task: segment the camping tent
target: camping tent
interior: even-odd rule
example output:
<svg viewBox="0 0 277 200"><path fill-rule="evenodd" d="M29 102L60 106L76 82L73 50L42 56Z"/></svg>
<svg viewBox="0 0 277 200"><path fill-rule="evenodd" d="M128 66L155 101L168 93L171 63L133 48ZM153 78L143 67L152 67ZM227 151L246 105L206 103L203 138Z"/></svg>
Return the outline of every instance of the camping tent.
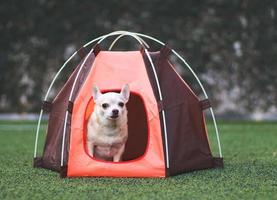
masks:
<svg viewBox="0 0 277 200"><path fill-rule="evenodd" d="M122 31L118 31L100 37L93 40L74 53L64 64L53 79L44 99L38 122L36 137L34 157L34 167L40 167L60 172L61 177L92 176L135 177L165 177L200 169L224 167L216 121L206 93L200 81L192 69L178 53L160 41L144 34ZM86 125L88 118L93 111L94 102L92 96L92 88L95 84L103 91L119 91L126 82L130 85L131 95L127 105L128 113L128 130L129 134L122 162L118 163L98 160L88 155L86 147ZM169 59L170 54L177 55L194 76L201 87L206 98L201 101L188 85L178 74ZM83 59L75 69L63 87L52 101L47 98L57 78L70 60L77 54ZM219 157L213 157L209 143L204 114L204 109L209 109L214 122L219 150ZM111 51L112 46L122 37L127 35L132 37L138 41L142 47L140 51ZM37 149L41 120L43 112L49 112L48 128L42 156L38 156ZM149 53L147 44L143 38L150 39L162 45L161 51ZM118 36L113 42L108 51L101 50L100 43L105 39L114 36ZM94 44L93 48L89 49L90 44Z"/></svg>

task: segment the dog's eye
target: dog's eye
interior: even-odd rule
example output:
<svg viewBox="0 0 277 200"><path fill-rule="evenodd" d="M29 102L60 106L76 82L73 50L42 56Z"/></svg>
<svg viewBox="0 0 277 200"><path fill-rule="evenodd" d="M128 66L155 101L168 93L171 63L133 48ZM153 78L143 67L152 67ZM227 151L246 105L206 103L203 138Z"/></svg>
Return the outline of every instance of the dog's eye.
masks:
<svg viewBox="0 0 277 200"><path fill-rule="evenodd" d="M105 103L104 104L103 102L102 107L105 109L109 107L109 104Z"/></svg>
<svg viewBox="0 0 277 200"><path fill-rule="evenodd" d="M118 104L121 108L122 106L123 108L124 104L123 102L119 102Z"/></svg>

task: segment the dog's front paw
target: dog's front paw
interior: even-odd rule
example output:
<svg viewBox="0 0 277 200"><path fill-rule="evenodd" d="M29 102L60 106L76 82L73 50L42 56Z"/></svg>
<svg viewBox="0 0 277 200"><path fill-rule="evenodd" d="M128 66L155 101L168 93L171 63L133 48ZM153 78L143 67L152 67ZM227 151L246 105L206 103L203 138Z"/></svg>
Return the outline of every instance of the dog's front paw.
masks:
<svg viewBox="0 0 277 200"><path fill-rule="evenodd" d="M87 143L87 148L89 156L94 157L93 154L94 156L94 146L90 144L92 143Z"/></svg>
<svg viewBox="0 0 277 200"><path fill-rule="evenodd" d="M121 161L121 157L119 157L115 156L114 158L113 156L113 162L120 162Z"/></svg>
<svg viewBox="0 0 277 200"><path fill-rule="evenodd" d="M118 154L114 155L113 160L113 162L118 162L122 161L122 153L116 153Z"/></svg>

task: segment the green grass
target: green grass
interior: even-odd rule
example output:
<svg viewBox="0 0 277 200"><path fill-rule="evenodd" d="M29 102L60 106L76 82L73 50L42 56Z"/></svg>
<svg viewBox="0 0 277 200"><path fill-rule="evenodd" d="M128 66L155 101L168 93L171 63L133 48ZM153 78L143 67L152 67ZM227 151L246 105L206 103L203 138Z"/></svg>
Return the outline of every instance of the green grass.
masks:
<svg viewBox="0 0 277 200"><path fill-rule="evenodd" d="M225 165L224 169L217 169L198 171L164 179L120 178L71 178L61 179L57 173L42 169L36 169L32 168L32 162L35 128L35 123L23 122L0 122L0 199L94 199L187 199L277 199L277 123L235 122L220 122L219 127L221 134L222 149L224 156ZM214 131L210 123L209 130L211 137L211 142L215 143ZM212 149L217 150L214 144Z"/></svg>

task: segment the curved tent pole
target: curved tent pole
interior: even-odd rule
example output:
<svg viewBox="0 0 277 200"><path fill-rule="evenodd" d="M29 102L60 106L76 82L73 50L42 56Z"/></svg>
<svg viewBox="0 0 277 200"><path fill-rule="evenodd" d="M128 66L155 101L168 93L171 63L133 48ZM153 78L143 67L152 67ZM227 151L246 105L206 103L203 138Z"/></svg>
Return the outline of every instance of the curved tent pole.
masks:
<svg viewBox="0 0 277 200"><path fill-rule="evenodd" d="M44 101L46 101L53 86L55 82L59 76L60 74L67 65L69 61L70 61L76 56L77 52L76 50L71 56L67 59L59 70L54 77L48 89L44 98ZM41 108L36 131L35 145L34 150L34 158L37 157L37 150L39 134L41 121L43 113L43 108L42 110ZM96 38L90 41L88 45L84 45L83 47L85 47L104 37L106 35L102 35L102 36Z"/></svg>
<svg viewBox="0 0 277 200"><path fill-rule="evenodd" d="M166 152L165 151L166 159L166 168L169 168L169 159L168 142L167 126L166 122L165 111L166 110L162 109L162 115L164 131L165 144L165 148ZM156 83L158 89L159 99L161 102L163 99L162 94L158 78L155 67L154 66L152 58L151 58L147 49L145 49L145 52L149 61L151 65L152 71L153 71Z"/></svg>
<svg viewBox="0 0 277 200"><path fill-rule="evenodd" d="M63 65L56 74L51 83L44 98L44 101L46 101L51 90L53 86L53 85L61 72L66 66L69 61L77 54L77 51L75 51L65 62ZM37 149L39 133L41 121L43 113L43 108L42 110L41 108L40 113L37 126L36 135L34 151L34 158L37 157Z"/></svg>
<svg viewBox="0 0 277 200"><path fill-rule="evenodd" d="M95 41L100 40L96 43L98 44L108 37L114 35L124 34L129 35L133 37L138 40L138 41L143 47L143 44L138 37L133 35L132 33L128 33L124 31L117 31L119 32L115 32L102 36L101 36L86 44L82 47L85 47L94 42ZM74 80L74 82L72 86L69 98L69 101L73 100L72 99L73 92L75 88L76 83L80 73L81 72L84 65L86 61L90 55L93 51L93 49L91 49L91 51L87 55L78 72ZM68 111L66 111L65 117L65 121L63 129L62 145L61 152L61 166L63 166L64 150L65 137L66 129L67 129L66 124L68 117Z"/></svg>
<svg viewBox="0 0 277 200"><path fill-rule="evenodd" d="M114 35L119 34L117 35L122 34L127 31L115 31L110 33L109 33L98 37L88 42L84 45L82 46L85 47L86 47L90 45L96 41L100 40L105 37L107 36L111 36L112 33Z"/></svg>
<svg viewBox="0 0 277 200"><path fill-rule="evenodd" d="M104 36L97 42L98 44L102 42L102 41L108 37L121 34L115 39L110 47L111 49L113 46L114 42L115 42L120 38L126 35L129 35L135 37L135 35L139 36L147 38L156 42L164 46L166 44L155 38L144 34L132 32L122 31L117 31L113 32ZM173 48L172 51L186 66L191 72L197 81L200 86L202 91L203 91L205 98L208 98L208 96L201 82L198 77L187 62L186 62ZM85 45L83 46L85 47L92 43L94 41L90 41L92 42L89 42ZM139 37L139 41L140 40L145 41L143 40Z"/></svg>
<svg viewBox="0 0 277 200"><path fill-rule="evenodd" d="M185 59L180 56L173 48L172 51L185 65L188 68L195 78L200 86L202 91L204 94L205 98L209 99L208 98L208 96L200 80L196 74L190 66L185 60ZM212 117L215 129L217 140L219 152L219 155L222 159L222 154L220 141L218 129L214 114L213 110L212 108L208 109L210 110ZM142 37L147 38L160 44L164 46L166 44L155 38L144 34L133 32L127 32L130 33L133 35L136 35ZM118 31L120 32L114 32L109 35L110 34L105 35L107 36L103 38L99 41L97 42L99 43L107 37L111 36L112 35L117 35L117 34L122 31ZM126 33L126 31L123 31L123 33Z"/></svg>
<svg viewBox="0 0 277 200"><path fill-rule="evenodd" d="M131 33L132 32L121 31L119 32L114 32L110 34L107 35L98 41L97 44L99 44L107 38L111 36L118 35L119 35L112 43L109 48L110 51L114 45L121 37L126 36L130 36L137 40L140 44L141 46L145 48L149 48L149 45L141 38L135 34Z"/></svg>
<svg viewBox="0 0 277 200"><path fill-rule="evenodd" d="M184 58L182 58L173 48L172 51L185 65L191 72L197 81L201 88L204 94L205 98L209 99L208 98L208 96L199 78L198 77L187 62L186 62ZM214 114L212 107L208 110L210 110L212 117L215 129L217 140L219 152L220 157L222 158L222 154L220 141L218 129ZM139 33L134 33L142 37L144 37L154 41L162 45L164 45L166 44L157 39L147 35Z"/></svg>
<svg viewBox="0 0 277 200"><path fill-rule="evenodd" d="M68 101L72 101L73 92L75 88L77 81L79 77L80 73L82 70L87 60L93 51L93 48L92 48L85 58L81 66L78 71L73 83L70 94ZM64 150L65 136L67 125L68 114L69 114L68 110L66 110L65 118L64 122L63 133L62 140L61 157L61 166L63 166Z"/></svg>
<svg viewBox="0 0 277 200"><path fill-rule="evenodd" d="M125 36L128 36L130 34L122 34L120 35L115 39L114 40L111 44L109 48L109 52L111 50L117 41L121 38ZM140 41L144 44L144 47L149 48L149 45L140 37L138 37Z"/></svg>
<svg viewBox="0 0 277 200"><path fill-rule="evenodd" d="M82 69L88 58L93 51L93 49L91 49L91 50L87 55L78 72L74 80L74 82L72 86L69 98L69 101L73 100L72 99L73 92L75 88L76 83ZM65 117L65 121L63 129L62 145L61 152L61 166L63 166L64 151L65 135L67 129L66 124L68 117L68 111L66 111ZM100 37L93 40L96 41L97 39L100 40L96 43L98 44L108 37L114 35L122 34L122 32L118 31L120 32L111 33ZM129 35L133 37L139 41L139 42L143 47L142 41L141 43L140 39L137 39L138 38L134 36L131 33L127 35ZM92 43L92 41L83 46L84 47L85 47Z"/></svg>
<svg viewBox="0 0 277 200"><path fill-rule="evenodd" d="M144 40L135 33L126 31L116 31L109 33L110 34L103 35L95 39L90 41L83 46L83 47L87 47L88 46L97 40L100 40L97 43L99 44L100 43L107 38L111 36L120 35L128 35L134 37L143 47L142 42L147 47L148 45Z"/></svg>
<svg viewBox="0 0 277 200"><path fill-rule="evenodd" d="M59 70L54 77L48 89L44 98L44 101L46 101L53 86L55 82L59 76L60 74L67 65L69 61L70 61L76 56L77 52L76 50L71 56L67 59ZM34 158L37 157L37 150L39 134L41 121L43 113L43 108L42 110L41 108L36 131L35 143L34 152ZM98 37L90 41L84 45L82 46L85 47L86 47L91 44L111 34L111 33L110 33ZM116 32L111 32L114 34L122 34L126 32L127 31L114 31Z"/></svg>
<svg viewBox="0 0 277 200"><path fill-rule="evenodd" d="M38 157L37 156L37 149L38 141L40 126L43 113L43 108L42 110L41 108L40 113L37 126L36 133L35 143L34 152L34 158Z"/></svg>
<svg viewBox="0 0 277 200"><path fill-rule="evenodd" d="M130 33L132 32L128 32L122 31L124 32L118 31L120 32L113 32L109 34L108 34L102 38L96 43L99 44L107 38L114 35L128 35L134 38L135 39L143 46L143 41L142 43L140 39L137 35Z"/></svg>
<svg viewBox="0 0 277 200"><path fill-rule="evenodd" d="M185 59L180 56L173 48L172 51L185 65L188 68L195 78L200 86L202 91L204 94L205 98L209 99L208 98L208 96L200 80L196 74L190 66L185 60ZM210 108L209 109L211 113L215 129L217 140L219 152L219 155L222 159L222 154L220 141L218 129L216 121L213 110L214 109ZM136 35L142 37L147 38L160 44L164 46L166 44L155 38L144 34L133 32L132 31L132 35ZM118 34L118 32L113 32L115 33L111 33L111 35L106 35L106 37L108 37L112 35ZM104 38L100 39L102 40L106 39ZM100 42L102 41L98 41L98 43ZM125 32L126 34L126 31L122 31Z"/></svg>

